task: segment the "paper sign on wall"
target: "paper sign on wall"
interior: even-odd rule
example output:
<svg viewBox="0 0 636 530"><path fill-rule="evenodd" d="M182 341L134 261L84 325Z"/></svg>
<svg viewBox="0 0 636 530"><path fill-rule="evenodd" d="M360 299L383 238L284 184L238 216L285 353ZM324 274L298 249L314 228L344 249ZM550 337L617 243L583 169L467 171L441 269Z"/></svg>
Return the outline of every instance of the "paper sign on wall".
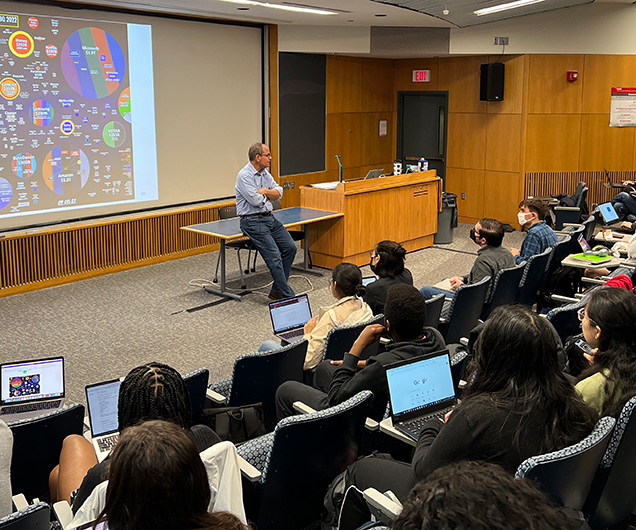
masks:
<svg viewBox="0 0 636 530"><path fill-rule="evenodd" d="M610 126L613 127L636 127L636 87L612 87L611 92Z"/></svg>

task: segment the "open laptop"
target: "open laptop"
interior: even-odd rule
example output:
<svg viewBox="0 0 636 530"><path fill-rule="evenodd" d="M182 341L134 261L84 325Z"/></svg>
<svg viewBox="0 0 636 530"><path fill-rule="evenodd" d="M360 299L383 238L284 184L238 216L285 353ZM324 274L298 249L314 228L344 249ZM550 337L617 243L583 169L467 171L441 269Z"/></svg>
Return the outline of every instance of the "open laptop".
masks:
<svg viewBox="0 0 636 530"><path fill-rule="evenodd" d="M375 282L378 278L375 276L368 276L362 278L362 285L366 287L368 285L371 283Z"/></svg>
<svg viewBox="0 0 636 530"><path fill-rule="evenodd" d="M366 174L365 179L371 179L380 177L383 173L384 170L381 168L379 169L371 170Z"/></svg>
<svg viewBox="0 0 636 530"><path fill-rule="evenodd" d="M620 233L632 233L631 229L625 229L621 227L621 223L619 219L619 216L616 211L611 202L599 204L598 208L602 216L604 223L604 228L609 228L613 231Z"/></svg>
<svg viewBox="0 0 636 530"><path fill-rule="evenodd" d="M445 414L453 408L457 403L454 387L448 350L443 350L426 355L386 366L386 372L393 425L396 429L412 439L417 441L426 421L433 418L443 419Z"/></svg>
<svg viewBox="0 0 636 530"><path fill-rule="evenodd" d="M36 416L62 406L64 402L65 392L64 363L63 357L27 361L2 363L0 367L0 418L7 423Z"/></svg>
<svg viewBox="0 0 636 530"><path fill-rule="evenodd" d="M311 318L311 311L308 296L305 294L282 300L269 303L269 310L274 334L279 338L288 342L292 342L301 339L304 333L304 326Z"/></svg>
<svg viewBox="0 0 636 530"><path fill-rule="evenodd" d="M91 440L99 461L103 461L115 445L119 436L118 413L118 404L119 390L122 380L118 378L85 386L85 391L91 437Z"/></svg>

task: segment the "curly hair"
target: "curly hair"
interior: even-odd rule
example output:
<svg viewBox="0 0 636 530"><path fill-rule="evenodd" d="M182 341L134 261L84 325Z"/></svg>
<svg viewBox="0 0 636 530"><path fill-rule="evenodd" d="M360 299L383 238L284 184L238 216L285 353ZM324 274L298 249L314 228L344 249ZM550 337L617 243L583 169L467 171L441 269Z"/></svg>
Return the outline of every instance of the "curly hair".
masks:
<svg viewBox="0 0 636 530"><path fill-rule="evenodd" d="M422 337L426 314L426 301L422 294L414 287L406 284L394 284L388 289L384 309L385 320L389 321L392 332L398 336L400 341L407 341L421 338Z"/></svg>
<svg viewBox="0 0 636 530"><path fill-rule="evenodd" d="M573 530L580 527L580 522L569 519L557 508L553 506L545 495L525 479L518 481L496 464L473 461L461 461L438 469L412 489L401 513L390 525L390 530L515 530L552 529Z"/></svg>
<svg viewBox="0 0 636 530"><path fill-rule="evenodd" d="M378 243L375 248L375 252L380 258L378 262L375 266L375 273L381 278L387 277L394 278L401 274L404 269L406 251L403 246L396 242L389 240L383 240Z"/></svg>
<svg viewBox="0 0 636 530"><path fill-rule="evenodd" d="M636 294L624 289L611 287L607 287L594 290L590 296L586 309L588 317L601 331L598 346L598 351L594 358L594 363L578 377L578 382L598 372L606 370L607 378L605 385L605 398L602 408L602 414L617 416L627 400L636 393L636 335L634 328L636 321Z"/></svg>

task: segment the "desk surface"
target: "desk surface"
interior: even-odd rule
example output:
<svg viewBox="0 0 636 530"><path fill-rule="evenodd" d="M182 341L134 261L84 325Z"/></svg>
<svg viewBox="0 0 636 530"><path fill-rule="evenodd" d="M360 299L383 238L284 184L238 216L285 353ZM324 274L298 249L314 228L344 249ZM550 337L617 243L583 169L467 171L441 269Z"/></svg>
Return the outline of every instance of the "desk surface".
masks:
<svg viewBox="0 0 636 530"><path fill-rule="evenodd" d="M340 217L344 215L343 213L299 207L295 207L278 210L274 210L273 215L287 228ZM227 240L244 236L240 228L240 217L233 217L235 218L226 219L182 227L183 229L218 237Z"/></svg>
<svg viewBox="0 0 636 530"><path fill-rule="evenodd" d="M566 266L577 268L586 269L592 269L613 268L618 266L622 264L624 260L612 257L609 261L602 263L595 264L597 263L572 258L573 255L568 255L561 263L561 265Z"/></svg>

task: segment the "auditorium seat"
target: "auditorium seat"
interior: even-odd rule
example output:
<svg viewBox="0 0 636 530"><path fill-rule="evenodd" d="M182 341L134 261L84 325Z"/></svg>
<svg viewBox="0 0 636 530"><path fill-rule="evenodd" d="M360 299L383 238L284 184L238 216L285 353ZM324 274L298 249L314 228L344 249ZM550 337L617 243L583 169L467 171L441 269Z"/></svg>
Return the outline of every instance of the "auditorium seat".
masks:
<svg viewBox="0 0 636 530"><path fill-rule="evenodd" d="M50 510L49 505L44 502L39 502L13 513L0 519L0 530L49 530L50 522Z"/></svg>

